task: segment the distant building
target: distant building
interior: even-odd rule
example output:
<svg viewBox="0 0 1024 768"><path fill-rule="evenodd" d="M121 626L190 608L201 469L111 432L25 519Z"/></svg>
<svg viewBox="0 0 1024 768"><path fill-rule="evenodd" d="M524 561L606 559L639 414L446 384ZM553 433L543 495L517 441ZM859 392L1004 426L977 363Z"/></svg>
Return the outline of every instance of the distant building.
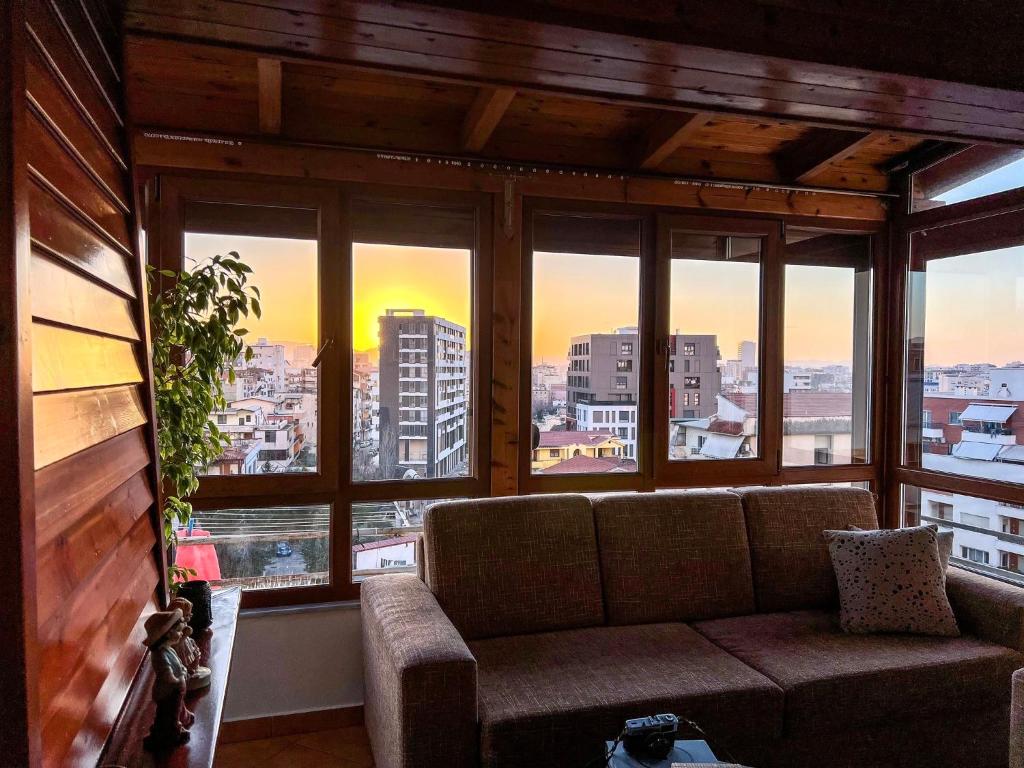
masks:
<svg viewBox="0 0 1024 768"><path fill-rule="evenodd" d="M609 430L623 442L625 458L636 459L640 357L639 335L635 327L619 328L616 333L590 334L573 337L570 342L566 397L567 401L566 429L570 431ZM720 391L717 339L712 335L677 335L670 336L669 363L670 415L696 418L713 412L715 395Z"/></svg>
<svg viewBox="0 0 1024 768"><path fill-rule="evenodd" d="M533 449L531 467L535 471L546 470L576 457L580 457L615 461L624 458L624 442L614 431L604 429L592 431L542 431L537 449ZM598 471L609 471L611 464L604 469Z"/></svg>
<svg viewBox="0 0 1024 768"><path fill-rule="evenodd" d="M468 371L465 328L440 317L426 315L423 310L390 309L379 320L380 357L379 362L379 396L380 468L387 478L396 478L411 470L421 477L443 477L465 472L468 462L468 413L467 390Z"/></svg>

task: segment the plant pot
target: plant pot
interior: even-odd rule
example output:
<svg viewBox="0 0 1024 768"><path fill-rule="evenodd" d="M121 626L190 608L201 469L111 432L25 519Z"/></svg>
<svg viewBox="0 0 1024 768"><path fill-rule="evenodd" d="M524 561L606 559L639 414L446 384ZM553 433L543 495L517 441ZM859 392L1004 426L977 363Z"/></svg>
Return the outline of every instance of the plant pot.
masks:
<svg viewBox="0 0 1024 768"><path fill-rule="evenodd" d="M192 604L192 617L189 623L195 633L203 632L213 624L212 609L212 592L210 582L203 580L186 581L178 586L177 596L188 599Z"/></svg>

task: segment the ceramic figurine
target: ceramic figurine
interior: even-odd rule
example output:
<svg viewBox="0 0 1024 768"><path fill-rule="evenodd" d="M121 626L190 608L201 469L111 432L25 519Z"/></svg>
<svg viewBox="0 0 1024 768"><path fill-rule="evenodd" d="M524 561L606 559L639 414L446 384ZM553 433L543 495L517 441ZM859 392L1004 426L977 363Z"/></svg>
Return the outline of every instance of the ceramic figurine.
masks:
<svg viewBox="0 0 1024 768"><path fill-rule="evenodd" d="M189 729L194 721L194 716L185 705L184 699L187 688L189 673L174 649L182 639L186 625L181 610L175 609L153 613L145 622L147 636L144 642L150 649L151 662L154 670L153 698L156 704L156 716L152 727L143 744L150 751L166 750L187 742L190 738Z"/></svg>
<svg viewBox="0 0 1024 768"><path fill-rule="evenodd" d="M182 638L175 648L176 652L188 671L189 675L187 687L189 691L200 689L210 685L211 677L211 670L207 667L200 664L201 658L201 651L192 636L194 631L190 625L192 610L192 602L179 596L170 601L169 610L181 610L186 625L182 634Z"/></svg>

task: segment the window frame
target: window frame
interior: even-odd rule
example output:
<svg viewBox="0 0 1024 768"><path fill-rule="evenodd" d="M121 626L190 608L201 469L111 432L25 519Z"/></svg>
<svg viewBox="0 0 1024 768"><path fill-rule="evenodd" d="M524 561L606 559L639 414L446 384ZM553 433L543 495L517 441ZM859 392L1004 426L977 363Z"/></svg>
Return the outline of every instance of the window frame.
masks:
<svg viewBox="0 0 1024 768"><path fill-rule="evenodd" d="M1017 243L1024 239L1024 187L912 213L912 174L932 166L935 161L908 169L902 180L900 213L893 222L893 263L890 274L893 285L890 295L893 340L890 344L887 365L892 386L887 389L885 411L892 415L886 430L885 524L895 528L904 522L903 487L912 486L925 490L942 491L1011 504L1024 504L1024 486L994 480L942 473L926 469L907 458L920 455L921 437L915 444L908 436L907 417L915 402L923 404L923 377L920 393L910 392L909 375L923 360L911 358L915 352L908 337L911 311L910 276L915 256L910 250L913 234L924 232L940 234L936 242L925 251L932 254L972 253L1005 246L1016 236Z"/></svg>
<svg viewBox="0 0 1024 768"><path fill-rule="evenodd" d="M739 483L769 483L778 478L781 465L782 413L781 409L782 373L781 344L783 295L781 253L783 226L782 220L681 213L660 213L657 218L657 284L656 311L657 343L655 364L657 373L654 395L655 446L654 479L658 487ZM752 458L703 461L670 460L668 452L670 434L669 417L669 383L671 290L672 236L675 232L723 237L731 236L761 239L762 246L759 262L758 367L758 455Z"/></svg>
<svg viewBox="0 0 1024 768"><path fill-rule="evenodd" d="M192 201L238 205L292 207L318 210L318 282L320 330L318 473L297 474L201 476L199 489L189 500L197 512L234 508L269 508L279 506L327 506L331 509L329 531L330 568L327 584L242 591L242 608L266 608L358 599L361 584L353 578L352 537L352 506L365 502L458 498L487 495L490 491L492 323L492 196L486 193L414 189L366 183L312 183L303 181L225 179L199 174L159 174L156 178L160 191L159 208L150 226L150 262L159 268L179 268L184 259L185 204ZM356 200L433 207L462 207L474 210L475 226L471 276L473 348L471 362L473 409L471 474L464 478L430 478L414 481L356 481L352 479L352 419L350 379L354 361L352 346L352 202Z"/></svg>

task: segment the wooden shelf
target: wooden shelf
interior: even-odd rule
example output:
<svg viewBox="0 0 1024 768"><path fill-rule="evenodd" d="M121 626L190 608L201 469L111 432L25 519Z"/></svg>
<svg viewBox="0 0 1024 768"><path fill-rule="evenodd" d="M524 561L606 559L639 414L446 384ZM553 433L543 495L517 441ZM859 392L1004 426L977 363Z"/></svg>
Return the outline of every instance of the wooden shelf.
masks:
<svg viewBox="0 0 1024 768"><path fill-rule="evenodd" d="M153 671L147 655L134 681L98 764L100 768L111 766L126 768L209 768L213 763L227 686L236 630L241 591L238 587L215 592L213 596L213 626L195 638L202 652L202 663L212 669L211 686L187 695L186 703L196 716L189 742L169 752L157 754L145 752L142 743L155 716L155 706L151 698Z"/></svg>

